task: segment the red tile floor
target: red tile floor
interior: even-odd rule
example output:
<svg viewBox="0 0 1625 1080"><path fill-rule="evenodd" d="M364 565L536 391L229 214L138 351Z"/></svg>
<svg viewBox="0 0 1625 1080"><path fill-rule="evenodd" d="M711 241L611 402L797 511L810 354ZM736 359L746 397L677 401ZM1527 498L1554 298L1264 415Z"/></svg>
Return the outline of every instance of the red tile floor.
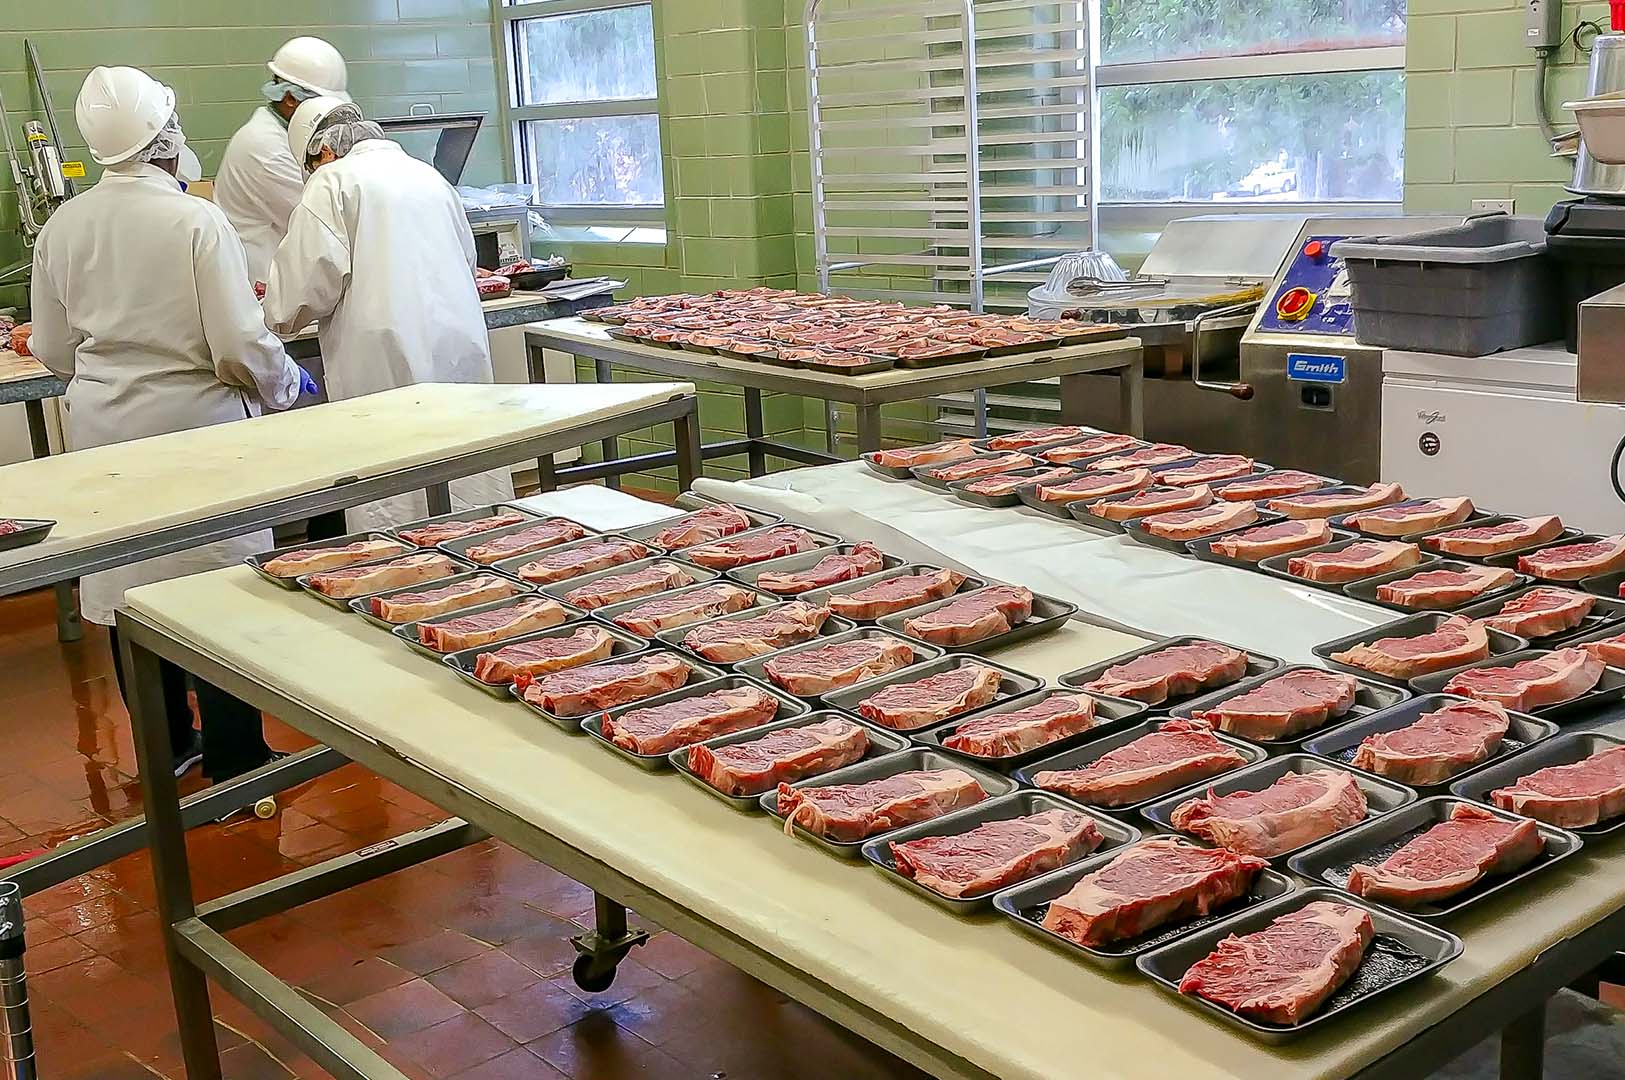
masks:
<svg viewBox="0 0 1625 1080"><path fill-rule="evenodd" d="M593 996L577 989L568 972L574 953L568 939L592 920L589 890L493 840L233 932L233 940L412 1077L466 1080L616 1080L620 1078L910 1078L920 1073L666 931L632 954L609 992ZM27 899L28 966L41 1075L57 1080L181 1080L183 1073L169 999L148 859L143 852ZM90 626L82 644L59 646L49 592L0 600L0 702L9 721L0 766L0 856L42 847L132 815L140 805L128 720L118 696L104 634ZM196 829L188 836L194 879L211 898L446 817L437 808L352 764L284 795L279 817ZM217 990L214 1002L225 1073L231 1080L324 1076L323 1072L245 1009ZM280 750L307 746L303 737L271 721L267 738Z"/></svg>

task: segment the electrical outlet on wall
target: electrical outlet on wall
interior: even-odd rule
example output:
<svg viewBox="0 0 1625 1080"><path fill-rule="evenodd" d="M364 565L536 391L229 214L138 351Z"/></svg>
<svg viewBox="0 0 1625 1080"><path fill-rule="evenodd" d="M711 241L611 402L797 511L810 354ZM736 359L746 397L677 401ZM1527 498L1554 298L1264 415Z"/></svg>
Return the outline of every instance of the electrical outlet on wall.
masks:
<svg viewBox="0 0 1625 1080"><path fill-rule="evenodd" d="M1515 199L1473 199L1470 203L1470 212L1474 214L1480 214L1503 213L1509 215L1515 214Z"/></svg>
<svg viewBox="0 0 1625 1080"><path fill-rule="evenodd" d="M1533 48L1556 48L1561 42L1562 0L1525 0L1526 17L1524 45Z"/></svg>

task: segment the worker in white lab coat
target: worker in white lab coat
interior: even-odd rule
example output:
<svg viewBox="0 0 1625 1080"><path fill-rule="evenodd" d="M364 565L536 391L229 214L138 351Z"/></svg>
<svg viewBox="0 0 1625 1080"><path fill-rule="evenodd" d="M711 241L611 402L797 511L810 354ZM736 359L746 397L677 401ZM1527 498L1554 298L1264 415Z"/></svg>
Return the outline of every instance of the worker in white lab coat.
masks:
<svg viewBox="0 0 1625 1080"><path fill-rule="evenodd" d="M33 262L31 351L67 384L68 440L75 451L232 421L292 405L302 389L316 389L267 329L247 278L242 244L218 207L185 193L176 175L186 151L173 91L137 69L97 67L85 80L76 104L77 123L96 161L106 167L100 182L57 209L37 239ZM166 665L164 685L178 774L201 759L206 773L218 782L269 761L258 711L200 682L197 687L204 734L194 733L183 673ZM128 588L237 564L247 555L273 547L269 530L85 576L80 589L84 618L109 628Z"/></svg>
<svg viewBox="0 0 1625 1080"><path fill-rule="evenodd" d="M257 108L228 144L215 180L214 202L223 210L242 240L247 253L250 282L265 283L268 278L271 261L283 237L304 185L304 174L288 148L288 123L301 102L320 96L348 100L346 63L336 48L318 37L298 37L283 45L267 65L272 77L260 90L268 103Z"/></svg>
<svg viewBox="0 0 1625 1080"><path fill-rule="evenodd" d="M487 330L474 281L475 249L472 232L456 192L432 167L409 156L351 103L320 97L301 104L289 125L290 151L311 175L272 264L264 306L266 324L285 337L317 322L328 397L337 401L419 383L493 383ZM416 493L349 510L346 517L352 531L389 527L427 515L426 496ZM452 499L459 509L512 499L512 481L506 469L451 482Z"/></svg>

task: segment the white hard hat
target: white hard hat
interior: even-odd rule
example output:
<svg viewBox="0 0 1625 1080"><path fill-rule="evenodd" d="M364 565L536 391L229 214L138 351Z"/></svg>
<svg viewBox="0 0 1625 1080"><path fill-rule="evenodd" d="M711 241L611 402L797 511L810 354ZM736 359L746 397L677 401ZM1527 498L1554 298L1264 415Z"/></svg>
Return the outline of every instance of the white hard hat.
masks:
<svg viewBox="0 0 1625 1080"><path fill-rule="evenodd" d="M134 67L96 67L85 79L76 102L75 113L78 127L95 161L103 165L115 165L132 158L152 143L175 112L175 92Z"/></svg>
<svg viewBox="0 0 1625 1080"><path fill-rule="evenodd" d="M307 36L291 39L279 49L267 65L272 74L279 78L306 88L321 96L349 101L347 71L346 63L337 49L321 38Z"/></svg>
<svg viewBox="0 0 1625 1080"><path fill-rule="evenodd" d="M306 163L306 156L317 129L332 111L349 103L347 99L325 96L310 99L300 104L289 121L288 130L289 147L295 162L302 166Z"/></svg>

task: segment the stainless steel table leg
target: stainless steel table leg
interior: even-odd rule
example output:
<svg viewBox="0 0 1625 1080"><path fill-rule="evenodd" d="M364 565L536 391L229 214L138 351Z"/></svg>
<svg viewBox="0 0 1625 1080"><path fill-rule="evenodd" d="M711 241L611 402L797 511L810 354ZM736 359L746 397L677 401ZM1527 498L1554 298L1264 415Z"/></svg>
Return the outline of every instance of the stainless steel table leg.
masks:
<svg viewBox="0 0 1625 1080"><path fill-rule="evenodd" d="M57 611L58 641L63 642L75 642L82 639L83 632L72 582L56 582L54 588ZM40 459L50 455L49 435L44 412L44 403L40 400L30 400L24 404L30 438L32 458Z"/></svg>
<svg viewBox="0 0 1625 1080"><path fill-rule="evenodd" d="M1120 408L1120 422L1125 433L1140 437L1144 435L1143 376L1144 365L1143 354L1119 372Z"/></svg>
<svg viewBox="0 0 1625 1080"><path fill-rule="evenodd" d="M826 400L824 410L824 430L827 453L832 456L838 456L838 416L836 403Z"/></svg>
<svg viewBox="0 0 1625 1080"><path fill-rule="evenodd" d="M1546 1004L1543 1000L1540 1005L1507 1024L1501 1031L1500 1064L1500 1080L1542 1080L1545 1043Z"/></svg>
<svg viewBox="0 0 1625 1080"><path fill-rule="evenodd" d="M984 439L988 437L988 396L986 388L978 388L973 393L975 416L975 429L977 438Z"/></svg>
<svg viewBox="0 0 1625 1080"><path fill-rule="evenodd" d="M602 440L600 444L602 459L606 464L619 460L618 437L612 436ZM613 367L607 360L594 360L595 370L595 381L601 384L613 383ZM606 486L614 490L621 489L621 481L619 476L612 475L605 478Z"/></svg>
<svg viewBox="0 0 1625 1080"><path fill-rule="evenodd" d="M14 883L0 883L0 1076L7 1080L38 1080L26 978L24 920L20 887Z"/></svg>
<svg viewBox="0 0 1625 1080"><path fill-rule="evenodd" d="M879 405L860 405L856 407L857 419L857 435L859 454L881 450L881 410Z"/></svg>
<svg viewBox="0 0 1625 1080"><path fill-rule="evenodd" d="M129 703L156 888L156 897L186 1073L189 1080L222 1080L207 983L203 973L179 953L174 926L196 914L164 701L158 656L133 641L127 623L120 634L121 661L128 676Z"/></svg>
<svg viewBox="0 0 1625 1080"><path fill-rule="evenodd" d="M452 509L449 482L432 485L425 489L428 503L429 515L433 516L450 513Z"/></svg>
<svg viewBox="0 0 1625 1080"><path fill-rule="evenodd" d="M531 384L544 385L548 383L546 368L546 350L538 346L527 344L526 353L528 379ZM537 458L538 487L541 492L549 492L557 489L557 479L554 459L551 454Z"/></svg>
<svg viewBox="0 0 1625 1080"><path fill-rule="evenodd" d="M697 399L691 401L692 409L673 420L673 431L677 457L678 486L680 491L690 491L695 480L703 475L703 462L700 424L697 409Z"/></svg>
<svg viewBox="0 0 1625 1080"><path fill-rule="evenodd" d="M607 990L613 982L618 964L633 948L649 940L649 932L628 927L626 906L611 898L595 892L595 924L593 930L571 939L579 954L572 968L572 977L580 988L596 993Z"/></svg>
<svg viewBox="0 0 1625 1080"><path fill-rule="evenodd" d="M753 444L747 453L749 476L755 478L766 474L766 455L760 444L765 437L765 423L763 413L762 394L759 389L748 387L743 389L746 434Z"/></svg>

